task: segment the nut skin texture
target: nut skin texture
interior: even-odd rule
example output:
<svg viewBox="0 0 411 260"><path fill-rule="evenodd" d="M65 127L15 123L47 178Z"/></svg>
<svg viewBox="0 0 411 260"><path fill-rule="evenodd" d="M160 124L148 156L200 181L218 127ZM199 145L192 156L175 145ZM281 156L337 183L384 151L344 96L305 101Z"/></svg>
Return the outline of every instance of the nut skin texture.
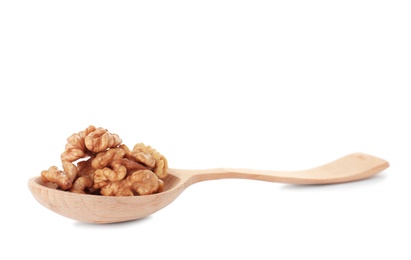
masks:
<svg viewBox="0 0 411 260"><path fill-rule="evenodd" d="M107 166L108 165L113 161L124 158L125 153L124 149L119 148L114 148L98 153L94 159L92 160L91 164L94 169L101 169Z"/></svg>
<svg viewBox="0 0 411 260"><path fill-rule="evenodd" d="M75 180L70 190L72 192L77 193L84 194L86 193L85 190L91 188L93 185L93 180L88 176L81 176Z"/></svg>
<svg viewBox="0 0 411 260"><path fill-rule="evenodd" d="M125 177L127 173L127 169L122 165L118 164L115 170L108 167L106 167L102 169L97 169L94 174L94 184L93 189L98 189L103 187L107 185L108 183L117 181L121 180Z"/></svg>
<svg viewBox="0 0 411 260"><path fill-rule="evenodd" d="M46 182L51 182L57 184L61 189L66 190L70 188L72 184L71 180L68 177L63 171L59 170L57 166L52 166L47 170L45 170L41 172L41 176L43 181Z"/></svg>
<svg viewBox="0 0 411 260"><path fill-rule="evenodd" d="M158 180L158 188L157 193L163 192L165 187L165 184L163 180L159 179Z"/></svg>
<svg viewBox="0 0 411 260"><path fill-rule="evenodd" d="M101 194L107 196L123 196L146 195L156 193L158 189L159 185L158 179L156 175L152 171L148 170L140 170L132 173L126 178L122 180L114 182L111 182L102 188L101 189Z"/></svg>
<svg viewBox="0 0 411 260"><path fill-rule="evenodd" d="M121 144L122 141L120 137L116 134L110 133L105 129L99 127L85 137L85 145L87 148L89 150L96 153L104 151L109 148L117 147L117 146Z"/></svg>
<svg viewBox="0 0 411 260"><path fill-rule="evenodd" d="M67 143L65 147L65 151L61 154L61 160L64 161L73 162L81 158L85 158L88 154L89 156L91 152L86 149L85 144L85 137L97 129L93 126L90 126L83 131L76 133L73 134L67 138Z"/></svg>
<svg viewBox="0 0 411 260"><path fill-rule="evenodd" d="M68 177L71 183L76 179L78 172L78 168L71 162L63 161L62 164L63 170L64 172Z"/></svg>
<svg viewBox="0 0 411 260"><path fill-rule="evenodd" d="M149 154L142 152L138 152L140 153L135 153L134 157L136 161L140 162L141 163L151 169L155 167L156 163L155 159Z"/></svg>
<svg viewBox="0 0 411 260"><path fill-rule="evenodd" d="M73 183L76 178L78 173L78 169L72 162L82 158L86 157L90 152L86 150L84 142L86 136L95 130L95 126L90 126L82 131L78 133L73 134L67 138L67 143L65 147L65 151L61 155L61 159L62 163L63 171L58 170L52 167L47 170L42 172L42 177L43 181L48 182L56 183L61 189L66 190L70 189Z"/></svg>
<svg viewBox="0 0 411 260"><path fill-rule="evenodd" d="M127 170L127 172L132 172L138 170L143 170L147 169L147 167L137 162L126 158L123 158L115 161L113 161L113 164L119 163L124 166Z"/></svg>
<svg viewBox="0 0 411 260"><path fill-rule="evenodd" d="M131 154L138 162L139 158L138 154L143 153L151 155L153 159L154 158L155 162L154 166L152 170L158 177L162 179L166 177L167 173L168 165L166 158L153 148L151 146L147 146L143 143L139 143L134 146L132 152L131 150Z"/></svg>
<svg viewBox="0 0 411 260"><path fill-rule="evenodd" d="M54 166L41 172L41 176L44 182L56 184L60 189L76 193L83 193L110 196L125 196L146 195L160 192L164 190L164 183L161 179L167 176L168 166L166 158L154 149L141 143L136 144L131 151L126 145L121 143L121 138L116 134L111 133L102 127L97 128L91 125L84 130L73 134L67 138L67 142L64 152L60 155L63 171Z"/></svg>
<svg viewBox="0 0 411 260"><path fill-rule="evenodd" d="M90 157L89 159L85 161L81 161L77 163L78 172L78 176L89 176L92 180L94 175L95 170L92 166L92 161L94 158L95 157Z"/></svg>

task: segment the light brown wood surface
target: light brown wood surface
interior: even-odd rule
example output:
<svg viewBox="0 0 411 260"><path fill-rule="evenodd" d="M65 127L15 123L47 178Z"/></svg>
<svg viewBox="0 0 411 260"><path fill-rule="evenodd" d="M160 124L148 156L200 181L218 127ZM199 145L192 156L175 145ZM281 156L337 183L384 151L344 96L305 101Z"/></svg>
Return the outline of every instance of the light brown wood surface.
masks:
<svg viewBox="0 0 411 260"><path fill-rule="evenodd" d="M208 180L214 180L228 178L238 178L282 183L311 185L316 184L329 184L355 181L371 177L389 167L389 163L382 159L363 153L354 153L319 167L301 171L273 171L223 168L198 170L169 169L169 173L165 180L165 190L160 193L144 196L121 197L78 194L51 188L44 183L40 177L33 177L28 182L29 189L38 202L47 208L65 217L83 222L98 223L111 223L128 221L143 218L167 206L179 196L186 188L195 183Z"/></svg>

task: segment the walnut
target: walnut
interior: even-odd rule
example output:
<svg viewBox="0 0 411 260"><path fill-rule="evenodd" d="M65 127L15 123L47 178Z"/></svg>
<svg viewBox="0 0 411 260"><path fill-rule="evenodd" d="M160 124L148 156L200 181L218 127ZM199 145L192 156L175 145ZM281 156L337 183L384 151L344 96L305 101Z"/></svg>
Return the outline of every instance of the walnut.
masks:
<svg viewBox="0 0 411 260"><path fill-rule="evenodd" d="M144 160L147 160L145 159L141 160L144 156L143 157L141 153L143 153L147 155L151 155L152 158L154 158L155 162L154 166L152 167L153 172L160 178L165 178L167 174L168 166L168 164L166 158L153 148L142 143L139 143L134 146L132 151L130 152L134 159L138 162L145 164Z"/></svg>
<svg viewBox="0 0 411 260"><path fill-rule="evenodd" d="M165 185L164 181L160 179L158 179L158 186L159 184L158 188L157 193L164 191Z"/></svg>
<svg viewBox="0 0 411 260"><path fill-rule="evenodd" d="M86 193L85 190L91 188L93 185L93 180L88 176L81 176L75 180L70 190L71 192L78 193L82 193L82 194Z"/></svg>
<svg viewBox="0 0 411 260"><path fill-rule="evenodd" d="M131 152L129 148L125 144L121 144L120 146L119 144L119 148L123 149L125 153L125 158L132 160L133 158L131 154Z"/></svg>
<svg viewBox="0 0 411 260"><path fill-rule="evenodd" d="M132 170L128 168L131 168L135 170L140 169L148 169L146 168L152 169L155 165L155 161L153 157L150 154L137 151L130 151L130 150L125 144L121 144L119 147L125 151L125 158L123 162L123 163L127 168L128 170Z"/></svg>
<svg viewBox="0 0 411 260"><path fill-rule="evenodd" d="M155 159L149 154L142 152L136 152L138 153L133 153L134 157L136 161L141 163L151 169L155 167L156 163Z"/></svg>
<svg viewBox="0 0 411 260"><path fill-rule="evenodd" d="M57 184L61 189L66 190L70 188L71 188L73 182L77 176L77 167L73 164L69 162L63 162L63 167L64 171L59 170L58 167L54 166L51 167L47 170L42 171L41 174L42 180L47 183L47 182L51 182Z"/></svg>
<svg viewBox="0 0 411 260"><path fill-rule="evenodd" d="M122 159L117 160L121 162L118 163L121 163L126 168L128 172L132 172L138 170L144 170L148 168L137 162L126 158L122 158ZM114 161L113 163L115 163Z"/></svg>
<svg viewBox="0 0 411 260"><path fill-rule="evenodd" d="M103 152L98 153L94 159L92 161L92 167L95 169L101 169L105 167L111 162L115 160L121 159L124 157L125 153L124 149L118 148L112 148L108 150Z"/></svg>
<svg viewBox="0 0 411 260"><path fill-rule="evenodd" d="M60 170L56 166L52 166L47 170L45 170L41 172L41 176L43 181L47 183L47 182L51 182L57 184L61 189L66 190L70 188L72 184L72 180L70 179L66 173Z"/></svg>
<svg viewBox="0 0 411 260"><path fill-rule="evenodd" d="M127 172L127 170L125 166L118 162L121 162L119 161L115 161L115 162L111 164L111 168L107 167L106 167L102 169L97 169L94 173L94 183L93 188L96 189L100 188L107 185L109 182L113 182L121 180L126 176Z"/></svg>
<svg viewBox="0 0 411 260"><path fill-rule="evenodd" d="M122 196L145 195L152 194L158 192L159 182L158 178L151 170L139 170L132 173L125 179L119 181L113 182L108 183L106 186L102 187L100 191L102 195L111 196Z"/></svg>
<svg viewBox="0 0 411 260"><path fill-rule="evenodd" d="M78 176L88 176L92 179L93 179L94 173L96 169L95 170L92 166L92 161L94 158L95 157L91 157L87 160L78 162L77 164L78 172Z"/></svg>
<svg viewBox="0 0 411 260"><path fill-rule="evenodd" d="M116 134L109 133L106 129L101 128L97 128L96 130L88 134L85 138L85 146L86 146L88 150L98 153L99 152L104 151L109 148L117 147L122 141L118 135Z"/></svg>
<svg viewBox="0 0 411 260"><path fill-rule="evenodd" d="M81 158L83 158L87 156L90 152L86 149L85 144L85 137L92 132L96 130L97 129L93 126L89 126L89 127L85 129L85 130L78 133L73 134L69 137L67 139L68 142L65 147L65 151L61 154L61 160L64 161L73 162Z"/></svg>
<svg viewBox="0 0 411 260"><path fill-rule="evenodd" d="M148 170L141 170L139 171L133 172L127 179L127 185L130 185L133 191L134 191L139 195L146 195L151 194L157 192L158 188L158 178L152 171Z"/></svg>
<svg viewBox="0 0 411 260"><path fill-rule="evenodd" d="M56 183L61 189L66 190L71 188L73 182L76 178L78 173L78 169L72 162L85 157L91 153L86 149L84 142L86 136L95 130L95 126L90 126L82 131L78 133L73 134L67 138L67 143L65 147L65 151L61 154L61 158L63 169L63 171L57 170L59 169L53 167L46 171L42 171L42 177L43 181L48 182Z"/></svg>
<svg viewBox="0 0 411 260"><path fill-rule="evenodd" d="M53 183L63 190L78 193L84 193L99 194L109 196L121 196L144 195L160 192L164 190L164 182L159 178L164 178L167 174L168 166L165 157L151 147L140 143L135 145L132 151L125 145L117 134L113 134L100 127L90 126L84 130L73 134L67 138L67 143L64 151L61 155L61 161L63 170L59 170L55 165L46 170L41 172L42 180L47 183Z"/></svg>
<svg viewBox="0 0 411 260"><path fill-rule="evenodd" d="M71 183L76 179L78 172L78 168L73 163L65 161L63 161L62 164L63 170L68 177Z"/></svg>

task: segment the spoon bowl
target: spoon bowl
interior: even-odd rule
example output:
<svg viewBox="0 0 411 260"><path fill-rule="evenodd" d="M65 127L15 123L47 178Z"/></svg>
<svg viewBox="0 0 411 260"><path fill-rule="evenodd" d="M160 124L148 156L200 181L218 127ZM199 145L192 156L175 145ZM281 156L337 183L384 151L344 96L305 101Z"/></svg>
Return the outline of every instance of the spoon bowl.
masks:
<svg viewBox="0 0 411 260"><path fill-rule="evenodd" d="M83 222L94 223L111 223L129 221L146 217L165 207L175 200L186 188L195 183L203 181L230 178L238 178L282 183L311 185L316 184L329 184L355 181L371 177L389 167L389 163L382 159L363 153L354 153L318 167L300 171L273 171L223 168L198 170L169 169L167 177L163 180L165 184L164 191L155 194L142 196L123 196L123 197L80 194L59 190L55 187L42 181L41 177L34 177L28 180L28 186L32 194L39 203L52 211L68 218Z"/></svg>

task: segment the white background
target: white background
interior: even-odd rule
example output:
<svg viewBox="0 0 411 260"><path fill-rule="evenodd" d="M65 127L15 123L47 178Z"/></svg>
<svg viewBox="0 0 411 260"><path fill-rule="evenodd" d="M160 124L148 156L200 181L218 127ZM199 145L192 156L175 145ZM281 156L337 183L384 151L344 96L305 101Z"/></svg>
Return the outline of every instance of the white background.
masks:
<svg viewBox="0 0 411 260"><path fill-rule="evenodd" d="M411 195L410 139L411 33L411 6L409 1L258 1L179 1L42 1L4 1L0 2L1 178L1 244L0 259L19 259L28 254L37 259L342 259L410 259L411 225L410 201ZM190 187L173 203L150 217L134 222L106 225L85 224L58 215L41 206L32 196L27 187L27 180L52 165L57 165L68 136L91 125L103 127L119 135L127 145L143 142L154 147L167 157L171 168L195 169L225 167L277 170L299 170L317 166L353 152L368 153L388 160L392 166L374 178L354 183L325 186L297 186L246 180L226 180L203 182Z"/></svg>

